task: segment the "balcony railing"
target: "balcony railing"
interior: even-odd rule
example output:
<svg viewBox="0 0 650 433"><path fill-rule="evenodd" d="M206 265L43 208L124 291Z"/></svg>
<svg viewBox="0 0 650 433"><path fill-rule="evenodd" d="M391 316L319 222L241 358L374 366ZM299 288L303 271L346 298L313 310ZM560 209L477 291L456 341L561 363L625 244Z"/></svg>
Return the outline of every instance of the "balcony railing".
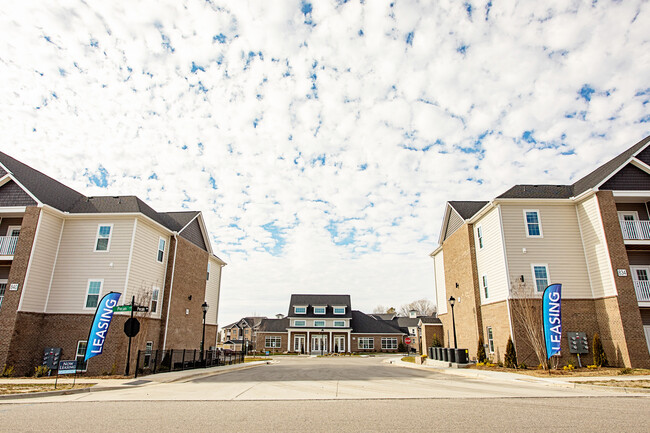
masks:
<svg viewBox="0 0 650 433"><path fill-rule="evenodd" d="M634 283L637 298L638 302L650 302L650 281L644 280L635 280Z"/></svg>
<svg viewBox="0 0 650 433"><path fill-rule="evenodd" d="M18 236L0 236L0 255L14 255L18 238Z"/></svg>
<svg viewBox="0 0 650 433"><path fill-rule="evenodd" d="M623 236L624 240L650 240L650 221L634 220L621 220L620 223Z"/></svg>

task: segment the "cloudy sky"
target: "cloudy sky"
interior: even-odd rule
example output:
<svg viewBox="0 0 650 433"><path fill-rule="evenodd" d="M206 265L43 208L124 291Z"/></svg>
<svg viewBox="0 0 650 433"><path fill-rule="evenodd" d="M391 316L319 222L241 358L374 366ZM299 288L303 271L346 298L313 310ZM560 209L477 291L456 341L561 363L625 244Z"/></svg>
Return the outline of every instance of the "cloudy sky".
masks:
<svg viewBox="0 0 650 433"><path fill-rule="evenodd" d="M568 183L650 134L650 3L646 1L378 1L183 1L100 2L68 1L13 2L0 10L0 121L2 150L88 195L136 194L160 211L187 209L203 210L217 254L229 263L223 274L220 316L222 326L244 315L286 313L290 293L350 293L355 308L369 311L378 304L396 306L423 297L433 298L433 270L429 255L437 243L445 201L491 199L515 183Z"/></svg>

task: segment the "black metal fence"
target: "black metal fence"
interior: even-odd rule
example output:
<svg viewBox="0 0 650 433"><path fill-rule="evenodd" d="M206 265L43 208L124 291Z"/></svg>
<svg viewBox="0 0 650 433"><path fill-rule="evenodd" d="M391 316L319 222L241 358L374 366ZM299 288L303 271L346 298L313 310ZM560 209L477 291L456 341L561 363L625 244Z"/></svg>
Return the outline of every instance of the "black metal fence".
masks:
<svg viewBox="0 0 650 433"><path fill-rule="evenodd" d="M136 362L135 377L159 373L217 366L235 364L244 362L244 352L239 352L216 350L205 350L202 358L200 350L176 349L172 349L163 351L155 350L150 351L142 350L138 351Z"/></svg>

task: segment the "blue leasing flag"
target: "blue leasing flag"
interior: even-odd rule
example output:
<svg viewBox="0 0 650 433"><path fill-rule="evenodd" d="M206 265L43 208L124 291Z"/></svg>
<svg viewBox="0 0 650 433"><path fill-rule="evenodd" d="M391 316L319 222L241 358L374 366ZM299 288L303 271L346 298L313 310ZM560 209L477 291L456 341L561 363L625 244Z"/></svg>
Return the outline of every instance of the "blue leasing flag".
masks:
<svg viewBox="0 0 650 433"><path fill-rule="evenodd" d="M108 329L113 316L113 309L117 304L121 294L114 292L110 292L102 298L98 305L88 339L87 347L84 362L88 361L91 358L102 353L105 340Z"/></svg>
<svg viewBox="0 0 650 433"><path fill-rule="evenodd" d="M561 320L561 284L552 284L547 287L543 294L543 325L546 348L547 358L560 353L562 331Z"/></svg>

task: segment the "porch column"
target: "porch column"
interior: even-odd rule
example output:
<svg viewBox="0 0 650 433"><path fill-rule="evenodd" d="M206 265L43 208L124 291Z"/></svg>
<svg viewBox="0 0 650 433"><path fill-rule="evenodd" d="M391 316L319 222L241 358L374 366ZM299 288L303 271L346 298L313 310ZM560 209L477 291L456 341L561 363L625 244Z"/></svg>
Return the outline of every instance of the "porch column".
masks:
<svg viewBox="0 0 650 433"><path fill-rule="evenodd" d="M287 352L291 352L292 341L291 340L291 332L292 331L288 330L288 334L287 348Z"/></svg>
<svg viewBox="0 0 650 433"><path fill-rule="evenodd" d="M307 331L307 335L305 344L306 348L305 350L305 354L309 354L311 353L310 346L310 331Z"/></svg>
<svg viewBox="0 0 650 433"><path fill-rule="evenodd" d="M351 353L352 352L351 343L351 330L348 330L348 348L347 352Z"/></svg>
<svg viewBox="0 0 650 433"><path fill-rule="evenodd" d="M329 332L329 340L328 349L328 353L333 353L333 334L331 330Z"/></svg>

